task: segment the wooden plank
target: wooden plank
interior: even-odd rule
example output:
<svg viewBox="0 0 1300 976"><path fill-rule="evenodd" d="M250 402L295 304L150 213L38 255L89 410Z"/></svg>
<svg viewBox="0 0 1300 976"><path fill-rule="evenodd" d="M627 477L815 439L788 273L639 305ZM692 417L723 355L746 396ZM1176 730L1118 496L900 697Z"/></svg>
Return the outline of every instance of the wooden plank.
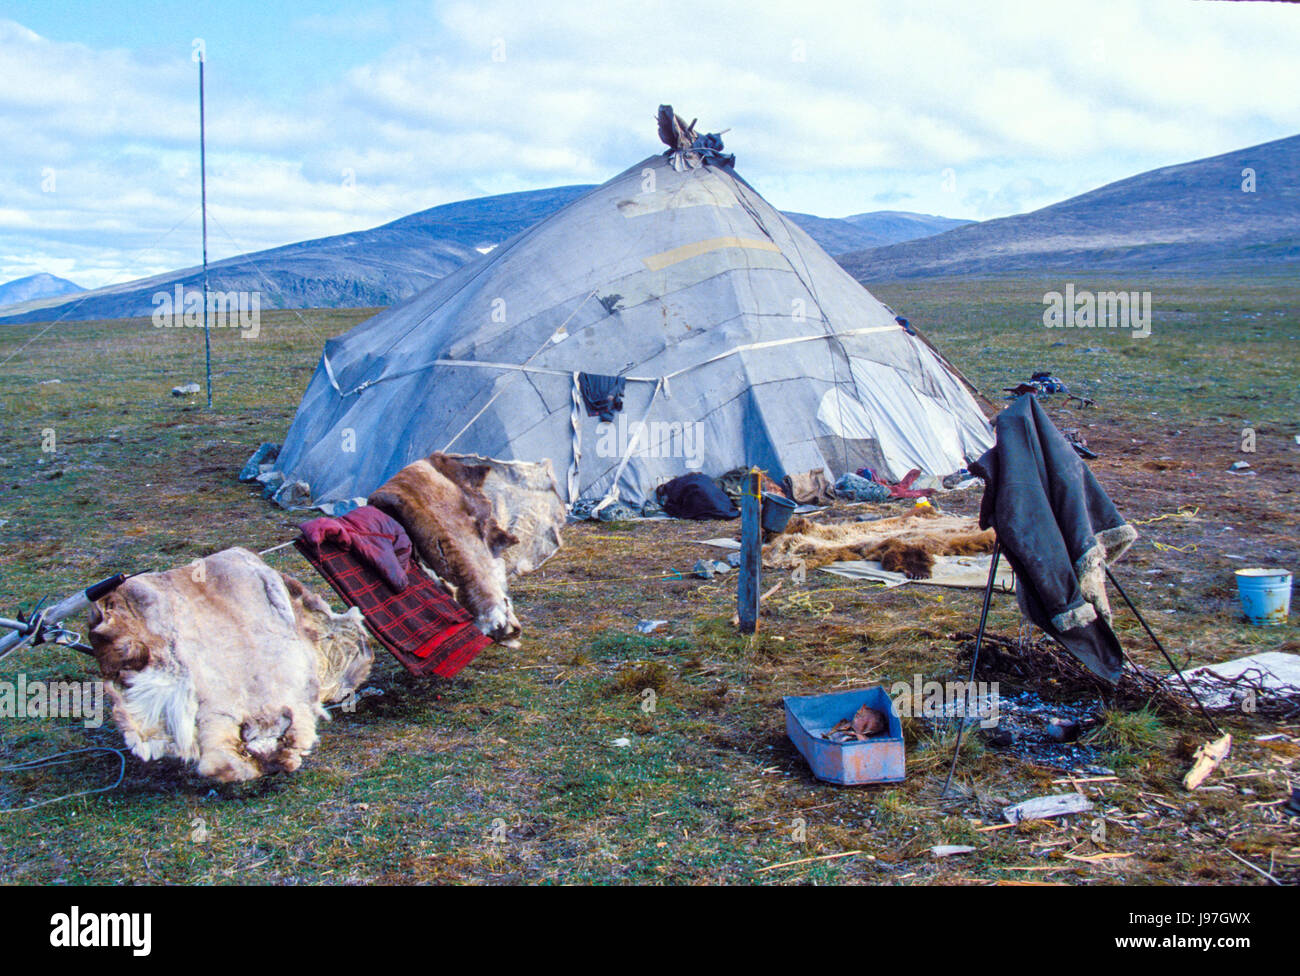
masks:
<svg viewBox="0 0 1300 976"><path fill-rule="evenodd" d="M1044 819L1071 814L1087 812L1093 809L1093 803L1080 793L1066 793L1062 794L1034 798L1004 809L1003 814L1008 823L1014 824L1027 820Z"/></svg>
<svg viewBox="0 0 1300 976"><path fill-rule="evenodd" d="M757 469L752 469L746 477L741 510L742 529L741 546L741 563L738 577L737 614L740 633L753 634L757 629L761 567L761 476Z"/></svg>
<svg viewBox="0 0 1300 976"><path fill-rule="evenodd" d="M1232 745L1232 735L1226 734L1219 739L1202 744L1196 751L1193 765L1184 778L1183 783L1184 788L1190 791L1199 787L1214 771L1229 753Z"/></svg>

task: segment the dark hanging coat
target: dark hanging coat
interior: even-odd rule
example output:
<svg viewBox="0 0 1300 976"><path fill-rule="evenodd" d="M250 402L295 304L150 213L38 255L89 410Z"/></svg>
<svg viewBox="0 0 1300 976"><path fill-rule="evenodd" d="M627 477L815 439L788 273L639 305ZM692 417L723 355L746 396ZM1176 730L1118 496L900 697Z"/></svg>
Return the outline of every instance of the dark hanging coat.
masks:
<svg viewBox="0 0 1300 976"><path fill-rule="evenodd" d="M980 513L980 526L994 528L1002 549L1016 573L1018 602L1024 614L1096 674L1113 683L1118 681L1123 663L1122 649L1111 627L1111 614L1105 590L1105 566L1121 557L1136 536L1136 531L1127 524L1086 465L1046 415L1033 394L1019 397L994 420L996 445L969 468L986 482Z"/></svg>

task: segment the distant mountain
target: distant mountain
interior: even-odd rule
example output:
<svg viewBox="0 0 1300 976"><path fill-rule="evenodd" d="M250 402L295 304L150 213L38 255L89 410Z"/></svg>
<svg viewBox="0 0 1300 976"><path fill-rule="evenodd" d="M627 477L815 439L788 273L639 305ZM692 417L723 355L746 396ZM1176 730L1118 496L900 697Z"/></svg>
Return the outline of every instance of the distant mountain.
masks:
<svg viewBox="0 0 1300 976"><path fill-rule="evenodd" d="M1149 171L1033 212L965 226L928 238L839 255L838 261L859 280L1028 271L1225 271L1300 261L1300 135L1208 158Z"/></svg>
<svg viewBox="0 0 1300 976"><path fill-rule="evenodd" d="M479 198L432 208L365 231L312 240L225 259L209 265L209 286L212 290L261 292L262 308L387 306L403 299L538 222L593 187L585 184ZM36 298L16 308L0 310L0 321L48 321L64 316L74 319L126 318L153 314L153 295L172 292L178 283L189 289L202 287L201 268L194 267L108 287L80 295L76 303ZM835 219L799 214L788 215L832 254L935 233L962 222L927 215L885 212Z"/></svg>
<svg viewBox="0 0 1300 976"><path fill-rule="evenodd" d="M573 186L479 198L432 208L368 230L302 242L222 260L209 265L209 285L212 290L261 292L262 308L386 306L414 293L479 255L479 249L499 243L530 226L586 191L587 186ZM74 319L120 318L152 315L154 294L173 291L177 283L189 288L202 287L202 267L195 267L103 288L81 295L74 310L69 303L46 301L0 312L4 321L44 321L65 315Z"/></svg>
<svg viewBox="0 0 1300 976"><path fill-rule="evenodd" d="M825 218L800 213L784 212L789 217L814 239L823 249L833 256L856 250L907 241L942 233L971 221L905 212L880 211L841 218Z"/></svg>
<svg viewBox="0 0 1300 976"><path fill-rule="evenodd" d="M12 280L0 285L0 307L22 302L68 295L84 292L83 288L68 280L46 273L39 273Z"/></svg>

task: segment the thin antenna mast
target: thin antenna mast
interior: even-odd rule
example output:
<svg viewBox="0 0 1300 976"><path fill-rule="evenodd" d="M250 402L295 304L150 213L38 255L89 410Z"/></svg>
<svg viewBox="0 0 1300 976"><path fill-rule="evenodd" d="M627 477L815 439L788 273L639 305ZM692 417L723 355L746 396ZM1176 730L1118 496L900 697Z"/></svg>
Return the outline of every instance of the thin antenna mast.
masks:
<svg viewBox="0 0 1300 976"><path fill-rule="evenodd" d="M207 405L210 411L213 405L208 292L208 257L207 234L206 195L205 101L204 92L204 55L200 51L199 60L200 131L202 227L203 285L203 312Z"/></svg>

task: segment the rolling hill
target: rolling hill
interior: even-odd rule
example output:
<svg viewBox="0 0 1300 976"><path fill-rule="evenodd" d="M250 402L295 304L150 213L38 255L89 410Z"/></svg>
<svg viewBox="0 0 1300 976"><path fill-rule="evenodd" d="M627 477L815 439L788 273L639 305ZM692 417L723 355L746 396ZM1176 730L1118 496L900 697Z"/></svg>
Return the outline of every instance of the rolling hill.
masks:
<svg viewBox="0 0 1300 976"><path fill-rule="evenodd" d="M47 273L39 273L12 280L0 285L0 308L13 304L80 293L86 290L66 279Z"/></svg>
<svg viewBox="0 0 1300 976"><path fill-rule="evenodd" d="M387 306L407 297L561 208L592 187L577 185L479 198L431 208L368 230L302 242L212 262L208 276L211 290L260 292L262 308L343 307ZM39 299L0 311L0 322L120 318L152 314L154 294L173 291L177 283L189 288L201 287L201 268L191 268L81 293L75 300ZM880 212L835 219L799 214L789 215L832 254L939 233L962 221L919 214Z"/></svg>
<svg viewBox="0 0 1300 976"><path fill-rule="evenodd" d="M898 278L1029 271L1155 271L1224 272L1300 261L1300 135L1217 156L1149 171L1030 213L967 225L933 237L842 254L839 262L862 282Z"/></svg>

